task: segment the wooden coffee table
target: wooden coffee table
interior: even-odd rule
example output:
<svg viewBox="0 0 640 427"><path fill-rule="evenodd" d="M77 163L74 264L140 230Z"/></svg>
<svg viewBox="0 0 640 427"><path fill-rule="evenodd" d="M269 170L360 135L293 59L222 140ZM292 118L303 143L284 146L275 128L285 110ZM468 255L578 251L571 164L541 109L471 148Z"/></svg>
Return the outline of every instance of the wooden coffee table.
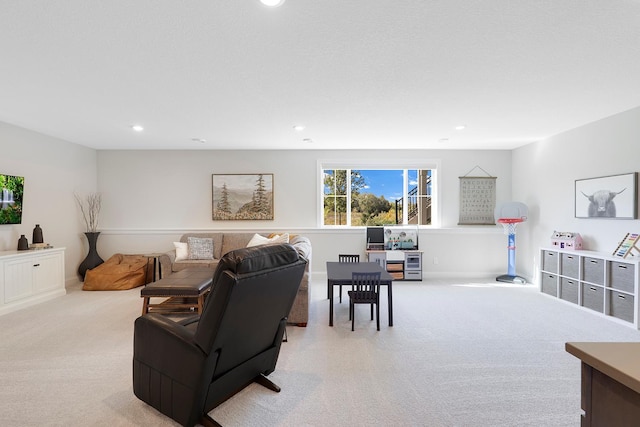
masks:
<svg viewBox="0 0 640 427"><path fill-rule="evenodd" d="M142 314L153 312L172 313L190 311L201 313L203 308L205 299L208 293L211 289L214 270L209 268L190 268L173 273L168 276L157 281L147 284L140 292L143 302ZM162 298L163 300L158 303L151 303L151 298Z"/></svg>

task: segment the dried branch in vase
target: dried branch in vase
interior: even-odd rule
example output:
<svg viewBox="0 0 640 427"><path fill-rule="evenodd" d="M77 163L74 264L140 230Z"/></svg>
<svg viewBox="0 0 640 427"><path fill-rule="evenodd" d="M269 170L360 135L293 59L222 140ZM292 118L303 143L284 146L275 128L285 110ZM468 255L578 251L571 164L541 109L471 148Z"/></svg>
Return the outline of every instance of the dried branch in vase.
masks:
<svg viewBox="0 0 640 427"><path fill-rule="evenodd" d="M79 195L74 193L74 196L83 215L83 218L86 226L87 232L97 232L98 219L101 208L101 195L98 193L89 193L84 199Z"/></svg>

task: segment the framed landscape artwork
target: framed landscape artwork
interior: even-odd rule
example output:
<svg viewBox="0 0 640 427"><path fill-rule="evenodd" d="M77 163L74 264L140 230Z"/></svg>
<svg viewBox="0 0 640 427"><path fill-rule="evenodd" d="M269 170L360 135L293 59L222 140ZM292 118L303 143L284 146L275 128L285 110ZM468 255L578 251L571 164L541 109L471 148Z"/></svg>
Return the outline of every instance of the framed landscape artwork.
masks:
<svg viewBox="0 0 640 427"><path fill-rule="evenodd" d="M213 220L274 220L273 197L273 174L212 174L212 204Z"/></svg>
<svg viewBox="0 0 640 427"><path fill-rule="evenodd" d="M575 180L575 218L581 218L637 219L638 215L637 178L637 172L632 173L585 179Z"/></svg>

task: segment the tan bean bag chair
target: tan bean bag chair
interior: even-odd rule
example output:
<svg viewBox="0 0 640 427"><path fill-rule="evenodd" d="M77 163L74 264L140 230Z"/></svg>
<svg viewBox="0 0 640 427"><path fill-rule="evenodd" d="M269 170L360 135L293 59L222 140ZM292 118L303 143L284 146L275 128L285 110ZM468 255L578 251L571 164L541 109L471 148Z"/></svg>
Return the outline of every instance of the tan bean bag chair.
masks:
<svg viewBox="0 0 640 427"><path fill-rule="evenodd" d="M115 254L104 263L92 269L87 270L84 281L83 290L123 290L130 289L147 284L147 272L149 261L147 257L138 255L131 255Z"/></svg>

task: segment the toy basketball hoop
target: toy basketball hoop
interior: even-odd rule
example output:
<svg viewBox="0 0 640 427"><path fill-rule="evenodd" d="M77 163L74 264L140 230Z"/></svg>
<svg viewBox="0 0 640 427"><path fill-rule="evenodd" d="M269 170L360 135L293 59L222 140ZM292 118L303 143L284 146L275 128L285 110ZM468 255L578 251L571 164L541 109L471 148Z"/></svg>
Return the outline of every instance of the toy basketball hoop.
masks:
<svg viewBox="0 0 640 427"><path fill-rule="evenodd" d="M526 283L526 279L516 275L515 270L515 249L516 251L515 241L516 229L519 223L526 221L528 209L523 203L515 202L509 202L497 207L494 214L498 218L497 222L503 225L504 233L508 235L508 271L506 275L501 275L496 278L497 281L512 283L518 283L522 284Z"/></svg>
<svg viewBox="0 0 640 427"><path fill-rule="evenodd" d="M508 234L507 235L516 233L516 229L518 224L524 222L524 219L520 218L500 218L496 221L501 224L502 224L504 230L504 234Z"/></svg>

